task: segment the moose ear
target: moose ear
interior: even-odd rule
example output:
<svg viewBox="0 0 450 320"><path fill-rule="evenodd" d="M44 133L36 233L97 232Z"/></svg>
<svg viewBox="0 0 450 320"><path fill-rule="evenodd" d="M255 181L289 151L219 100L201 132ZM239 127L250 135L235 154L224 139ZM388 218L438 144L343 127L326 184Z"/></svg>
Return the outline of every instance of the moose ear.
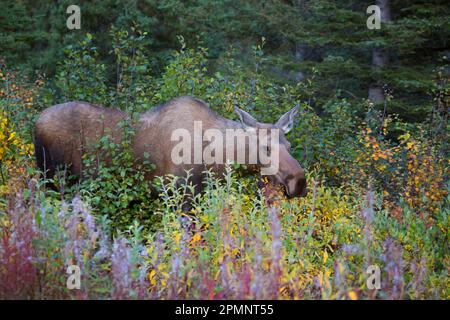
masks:
<svg viewBox="0 0 450 320"><path fill-rule="evenodd" d="M257 127L258 121L254 118L248 113L242 110L235 106L234 110L238 115L243 126L246 127Z"/></svg>
<svg viewBox="0 0 450 320"><path fill-rule="evenodd" d="M275 125L276 126L282 130L286 134L290 131L292 130L296 114L298 113L298 106L296 106L287 112L279 119Z"/></svg>

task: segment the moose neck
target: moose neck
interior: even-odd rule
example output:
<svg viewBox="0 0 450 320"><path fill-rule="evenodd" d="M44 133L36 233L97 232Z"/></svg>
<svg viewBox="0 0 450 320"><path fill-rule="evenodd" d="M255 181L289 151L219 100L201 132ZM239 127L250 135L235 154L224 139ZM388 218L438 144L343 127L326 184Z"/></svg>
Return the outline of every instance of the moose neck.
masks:
<svg viewBox="0 0 450 320"><path fill-rule="evenodd" d="M240 129L245 130L245 129L241 122L236 121L224 118L223 117L224 122L222 127L222 131L224 131L224 134L226 129Z"/></svg>

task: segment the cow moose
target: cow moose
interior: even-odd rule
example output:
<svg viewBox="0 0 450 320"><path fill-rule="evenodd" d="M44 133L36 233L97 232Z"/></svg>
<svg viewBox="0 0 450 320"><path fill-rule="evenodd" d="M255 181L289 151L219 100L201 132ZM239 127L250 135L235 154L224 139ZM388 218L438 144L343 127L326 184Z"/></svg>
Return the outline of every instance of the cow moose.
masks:
<svg viewBox="0 0 450 320"><path fill-rule="evenodd" d="M267 177L276 185L283 185L287 197L297 197L306 195L306 185L305 172L296 159L290 155L290 144L284 135L292 129L295 115L298 111L296 107L286 113L274 124L260 123L244 110L234 108L241 121L233 121L220 116L211 110L203 101L187 96L177 98L141 114L133 127L135 134L132 141L133 156L139 161L145 158L154 165L155 169L146 174L146 180L151 181L154 177L169 174L182 177L186 175L186 170L190 170L190 180L195 186L195 192L201 192L206 169L210 169L219 174L224 173L225 164L206 165L202 163L174 163L172 151L177 144L172 137L174 131L180 128L192 133L196 122L201 121L203 131L211 129L221 132L231 129L237 129L238 135L250 131L257 132L263 129L269 132L274 129L279 130L278 141L270 141L277 146L279 163L277 171ZM105 128L109 129L111 139L119 143L123 137L123 131L118 127L120 122L128 117L125 113L117 109L107 108L83 102L68 102L47 108L40 114L35 127L35 149L38 166L50 176L54 175L58 168L67 168L76 178L81 178L83 171L82 155L89 150L89 146L95 144L105 133ZM263 166L260 162L247 166L253 170L260 170ZM267 145L258 142L258 147L267 149ZM250 148L248 141L243 148Z"/></svg>

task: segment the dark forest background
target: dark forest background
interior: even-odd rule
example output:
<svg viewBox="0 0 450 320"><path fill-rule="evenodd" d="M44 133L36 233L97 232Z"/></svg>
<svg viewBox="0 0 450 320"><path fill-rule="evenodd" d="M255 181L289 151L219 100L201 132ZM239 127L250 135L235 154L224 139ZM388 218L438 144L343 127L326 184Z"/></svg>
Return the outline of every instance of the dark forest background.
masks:
<svg viewBox="0 0 450 320"><path fill-rule="evenodd" d="M66 26L66 8L75 1L2 0L0 16L0 51L8 63L31 73L38 71L52 77L64 56L64 49L82 39L86 33L92 33L99 55L98 60L109 66L108 78L111 83L116 83L115 56L110 54L112 40L109 33L111 26L121 29L136 25L139 29L148 33L145 46L151 54L148 64L154 76L160 75L170 60L172 51L181 47L177 36L183 36L188 47L208 47L207 58L210 72L221 71L225 73L223 60L231 52L240 65L248 69L256 68L252 46L264 40L264 62L257 66L279 85L308 81L312 77L310 102L320 113L320 105L331 97L342 97L352 101L369 97L373 102L383 103L387 95L395 98L389 103L389 111L398 114L407 121L421 121L432 109L432 98L436 85L436 70L448 62L449 17L450 11L447 1L400 1L392 0L360 1L298 0L294 1L278 0L259 1L213 0L180 1L168 0L119 1L115 0L76 1L81 8L81 30L69 30ZM382 10L382 26L380 30L368 30L366 8L372 4L378 4Z"/></svg>

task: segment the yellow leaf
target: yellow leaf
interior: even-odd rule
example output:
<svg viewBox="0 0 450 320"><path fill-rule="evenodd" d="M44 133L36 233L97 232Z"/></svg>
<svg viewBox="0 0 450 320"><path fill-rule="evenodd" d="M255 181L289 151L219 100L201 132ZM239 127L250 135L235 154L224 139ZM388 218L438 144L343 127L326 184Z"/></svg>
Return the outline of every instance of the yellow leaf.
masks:
<svg viewBox="0 0 450 320"><path fill-rule="evenodd" d="M318 281L320 286L323 286L323 277L322 273L319 273L317 277Z"/></svg>
<svg viewBox="0 0 450 320"><path fill-rule="evenodd" d="M9 142L10 140L11 142L12 138L13 140L16 134L16 132L12 132L9 137L8 140Z"/></svg>
<svg viewBox="0 0 450 320"><path fill-rule="evenodd" d="M326 262L328 259L328 254L326 250L325 249L323 256L323 263L327 263Z"/></svg>
<svg viewBox="0 0 450 320"><path fill-rule="evenodd" d="M181 233L177 233L175 236L175 241L177 245L179 245L181 236Z"/></svg>
<svg viewBox="0 0 450 320"><path fill-rule="evenodd" d="M410 133L405 133L407 134L402 135L399 137L401 140L405 141L409 140L411 136Z"/></svg>
<svg viewBox="0 0 450 320"><path fill-rule="evenodd" d="M192 243L198 242L201 238L201 234L200 233L196 233L193 237L192 239Z"/></svg>
<svg viewBox="0 0 450 320"><path fill-rule="evenodd" d="M148 278L151 285L155 285L156 284L155 277L156 272L154 268L153 270L150 271L148 275Z"/></svg>
<svg viewBox="0 0 450 320"><path fill-rule="evenodd" d="M350 291L348 294L349 298L352 300L358 300L358 297L355 291Z"/></svg>

